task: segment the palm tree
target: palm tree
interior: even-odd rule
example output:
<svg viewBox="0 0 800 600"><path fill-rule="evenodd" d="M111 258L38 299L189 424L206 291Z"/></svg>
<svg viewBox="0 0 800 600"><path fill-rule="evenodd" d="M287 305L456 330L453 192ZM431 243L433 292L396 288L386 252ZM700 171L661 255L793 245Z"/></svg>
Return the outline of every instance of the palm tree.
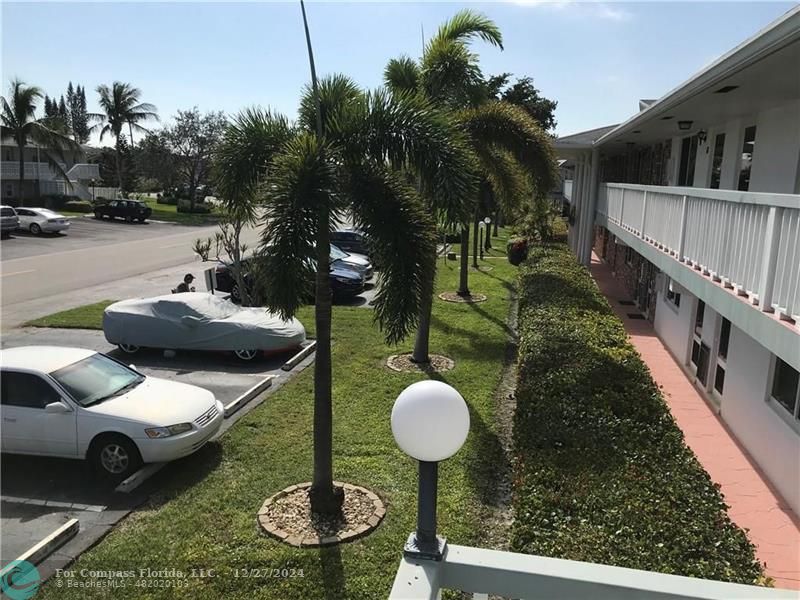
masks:
<svg viewBox="0 0 800 600"><path fill-rule="evenodd" d="M94 131L100 128L100 141L108 133L115 139L116 166L118 185L122 190L122 178L120 140L123 127L127 124L130 132L132 144L134 130L143 133L148 133L147 129L139 124L152 119L158 121L157 109L154 105L141 102L141 91L128 83L116 81L110 87L103 84L96 88L103 113L92 113L87 116L96 123L90 130Z"/></svg>
<svg viewBox="0 0 800 600"><path fill-rule="evenodd" d="M316 346L314 404L314 474L310 496L312 511L328 514L340 510L343 492L333 487L332 451L331 292L329 277L330 231L335 221L347 213L375 242L376 262L382 266L374 307L376 319L389 344L398 343L414 329L435 260L434 223L419 193L409 182L406 169L411 165L427 195L462 198L471 187L468 158L462 136L450 118L419 96L362 91L350 79L339 75L320 80L317 97L312 87L306 89L301 101L298 123L292 129L285 118L268 111L250 109L234 118L217 152L216 181L226 201L256 199L265 206L264 227L259 255L260 292L266 306L285 317L292 316L310 294L315 300Z"/></svg>
<svg viewBox="0 0 800 600"><path fill-rule="evenodd" d="M40 152L53 170L62 176L68 186L70 182L62 166L64 160L63 151L79 149L79 145L65 134L60 123L46 117L36 119L35 114L38 102L44 95L40 88L27 85L18 79L13 79L10 84L10 92L8 98L2 96L2 107L1 124L3 137L12 137L17 144L19 155L19 194L22 199L24 180L24 168L25 162L24 151L29 139L40 146ZM37 196L39 190L37 181Z"/></svg>
<svg viewBox="0 0 800 600"><path fill-rule="evenodd" d="M466 132L479 179L479 185L473 189L470 196L462 199L457 211L440 209L441 198L428 196L428 205L446 226L461 225L461 261L459 293L468 296L469 217L474 217L476 244L479 213L495 198L502 198L504 202L510 203L522 197L526 175L511 159L507 149L531 151L534 141L543 152L548 147L532 122L521 122L522 117L512 110L507 116L518 126L515 130L507 120L498 122L498 132L491 133L479 128L480 118L500 117L504 111L495 110L494 103L483 111L465 109L486 104L491 96L478 65L478 57L469 50L469 43L477 38L502 49L502 35L495 23L484 16L464 9L444 23L425 47L419 63L406 56L389 61L384 72L385 83L395 94L415 93L424 97L442 109L452 111L461 129ZM430 291L422 305L412 359L419 363L429 362L429 340L433 285L431 280ZM528 135L527 142L519 136Z"/></svg>

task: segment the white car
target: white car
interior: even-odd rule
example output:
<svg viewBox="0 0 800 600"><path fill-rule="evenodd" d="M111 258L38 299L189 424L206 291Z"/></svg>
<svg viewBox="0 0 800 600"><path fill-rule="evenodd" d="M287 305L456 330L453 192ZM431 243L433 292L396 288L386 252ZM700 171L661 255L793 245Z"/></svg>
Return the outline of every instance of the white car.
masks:
<svg viewBox="0 0 800 600"><path fill-rule="evenodd" d="M91 350L65 347L31 346L3 350L0 354L0 396L2 403L2 452L89 460L101 475L120 480L137 469L141 463L170 461L194 453L218 432L224 418L224 407L211 392L201 388L147 376L105 355Z"/></svg>
<svg viewBox="0 0 800 600"><path fill-rule="evenodd" d="M21 207L16 209L19 220L17 229L28 231L33 234L37 235L43 232L48 233L56 233L65 231L69 229L70 223L69 218L46 208L30 207Z"/></svg>
<svg viewBox="0 0 800 600"><path fill-rule="evenodd" d="M347 268L355 271L362 275L365 281L371 280L374 274L374 268L369 258L365 255L345 252L335 245L331 243L330 248L330 259L331 263L343 264Z"/></svg>

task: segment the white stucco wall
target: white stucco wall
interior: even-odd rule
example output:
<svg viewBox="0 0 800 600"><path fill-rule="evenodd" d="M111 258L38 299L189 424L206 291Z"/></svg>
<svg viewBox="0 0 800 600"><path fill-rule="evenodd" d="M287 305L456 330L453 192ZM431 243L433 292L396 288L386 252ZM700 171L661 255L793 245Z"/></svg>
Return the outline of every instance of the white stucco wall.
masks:
<svg viewBox="0 0 800 600"><path fill-rule="evenodd" d="M654 327L658 336L662 339L669 350L681 364L685 364L688 358L690 334L693 323L693 308L695 301L692 295L673 281L673 288L681 292L681 306L676 309L674 305L666 300L663 294L663 287L657 293L657 305L654 323Z"/></svg>
<svg viewBox="0 0 800 600"><path fill-rule="evenodd" d="M750 191L760 192L793 193L797 179L798 157L800 153L800 99L758 114L755 120L756 128L756 136L751 175Z"/></svg>
<svg viewBox="0 0 800 600"><path fill-rule="evenodd" d="M721 405L721 417L763 470L768 478L796 513L800 513L800 435L785 422L765 400L767 394L771 355L765 348L733 325L730 337L725 385Z"/></svg>

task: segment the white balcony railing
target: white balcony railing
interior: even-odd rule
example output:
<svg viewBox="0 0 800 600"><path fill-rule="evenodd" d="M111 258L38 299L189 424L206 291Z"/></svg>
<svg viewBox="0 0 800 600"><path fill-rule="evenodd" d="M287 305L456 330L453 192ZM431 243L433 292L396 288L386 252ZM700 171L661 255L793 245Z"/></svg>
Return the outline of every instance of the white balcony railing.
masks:
<svg viewBox="0 0 800 600"><path fill-rule="evenodd" d="M564 180L563 193L564 197L569 201L573 200L572 199L573 185L573 180Z"/></svg>
<svg viewBox="0 0 800 600"><path fill-rule="evenodd" d="M88 182L93 179L98 180L100 179L99 164L77 163L66 172L71 181L83 181Z"/></svg>
<svg viewBox="0 0 800 600"><path fill-rule="evenodd" d="M649 186L610 183L601 185L598 196L597 216L624 229L745 296L766 311L776 310L780 315L797 320L800 315L800 195L757 193L696 188Z"/></svg>
<svg viewBox="0 0 800 600"><path fill-rule="evenodd" d="M26 161L24 164L24 179L29 180L33 180L37 179L46 180L55 179L55 174L47 162L30 162ZM18 161L2 161L0 164L0 176L3 179L19 179L19 165Z"/></svg>

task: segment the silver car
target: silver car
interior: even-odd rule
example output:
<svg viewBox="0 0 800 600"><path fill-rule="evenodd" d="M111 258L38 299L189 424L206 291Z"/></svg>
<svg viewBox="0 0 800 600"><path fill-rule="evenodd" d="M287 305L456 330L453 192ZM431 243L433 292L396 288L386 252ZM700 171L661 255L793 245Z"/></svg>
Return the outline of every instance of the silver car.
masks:
<svg viewBox="0 0 800 600"><path fill-rule="evenodd" d="M371 280L374 274L374 268L371 262L367 256L359 254L345 252L335 245L331 244L330 249L330 260L333 265L341 265L348 269L353 270L362 275L365 281Z"/></svg>
<svg viewBox="0 0 800 600"><path fill-rule="evenodd" d="M46 208L32 207L21 207L16 210L19 220L18 229L30 232L35 235L42 233L56 233L65 231L69 229L70 223L69 219L65 216Z"/></svg>
<svg viewBox="0 0 800 600"><path fill-rule="evenodd" d="M0 206L0 233L2 237L6 237L13 231L17 229L19 221L16 211L13 207L2 205L4 206Z"/></svg>

